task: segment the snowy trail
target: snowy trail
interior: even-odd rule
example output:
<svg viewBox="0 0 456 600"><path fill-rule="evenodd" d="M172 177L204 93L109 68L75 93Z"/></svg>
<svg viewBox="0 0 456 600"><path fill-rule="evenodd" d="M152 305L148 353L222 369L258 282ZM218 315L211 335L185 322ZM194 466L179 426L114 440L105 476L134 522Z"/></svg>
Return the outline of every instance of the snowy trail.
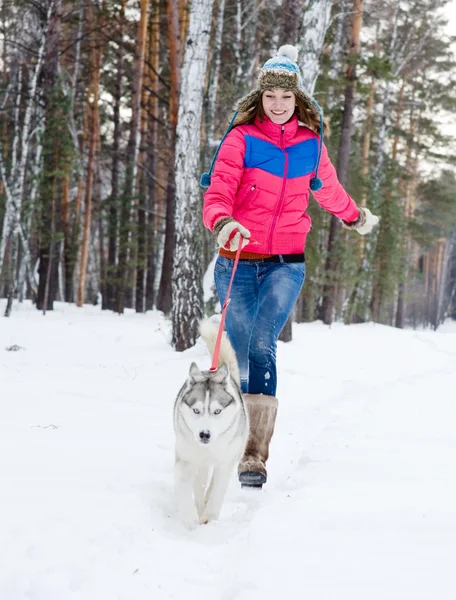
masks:
<svg viewBox="0 0 456 600"><path fill-rule="evenodd" d="M173 503L173 438L171 414L173 401L193 359L205 368L210 360L201 344L183 354L174 353L168 345L169 329L159 314L114 316L88 306L82 310L60 304L57 311L44 317L30 307L18 308L11 319L0 319L0 600L153 600L169 599L260 600L286 597L316 600L454 600L456 596L456 431L456 323L449 323L436 332L401 331L373 324L329 328L317 323L295 326L293 343L279 347L279 411L269 464L270 481L262 492L242 491L233 477L220 521L188 533L175 519ZM14 343L24 348L15 352L4 351Z"/></svg>

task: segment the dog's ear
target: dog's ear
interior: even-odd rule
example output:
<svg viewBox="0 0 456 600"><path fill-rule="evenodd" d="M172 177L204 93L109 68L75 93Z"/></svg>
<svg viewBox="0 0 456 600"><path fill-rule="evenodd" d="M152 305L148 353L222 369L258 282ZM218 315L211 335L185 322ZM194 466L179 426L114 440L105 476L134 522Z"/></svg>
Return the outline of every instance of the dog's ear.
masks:
<svg viewBox="0 0 456 600"><path fill-rule="evenodd" d="M192 362L190 366L189 372L189 376L193 379L194 382L200 381L205 378L204 377L204 376L198 367L195 362Z"/></svg>
<svg viewBox="0 0 456 600"><path fill-rule="evenodd" d="M221 383L225 381L228 377L229 375L229 371L228 366L224 362L215 372L214 376L213 377L213 381L216 383Z"/></svg>

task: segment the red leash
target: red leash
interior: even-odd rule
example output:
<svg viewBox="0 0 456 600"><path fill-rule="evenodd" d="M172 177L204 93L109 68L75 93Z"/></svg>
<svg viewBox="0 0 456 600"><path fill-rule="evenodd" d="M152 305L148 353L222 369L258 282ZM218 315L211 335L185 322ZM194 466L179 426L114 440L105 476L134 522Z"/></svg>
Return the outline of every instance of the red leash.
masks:
<svg viewBox="0 0 456 600"><path fill-rule="evenodd" d="M240 254L242 249L242 243L240 243L237 250L234 263L231 277L227 293L226 298L223 304L221 321L219 327L218 333L213 356L212 364L210 370L208 370L212 372L217 370L218 357L219 357L221 341L224 328L226 313L228 305L230 302L230 297L232 285L235 273L238 265L239 259ZM242 235L240 240L242 242Z"/></svg>

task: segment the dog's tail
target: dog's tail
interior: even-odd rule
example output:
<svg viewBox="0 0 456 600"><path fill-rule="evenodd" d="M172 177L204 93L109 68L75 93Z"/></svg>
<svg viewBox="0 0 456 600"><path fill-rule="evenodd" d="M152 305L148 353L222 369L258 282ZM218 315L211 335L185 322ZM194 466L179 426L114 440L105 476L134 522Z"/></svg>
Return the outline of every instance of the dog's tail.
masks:
<svg viewBox="0 0 456 600"><path fill-rule="evenodd" d="M224 331L222 335L220 350L217 366L218 367L225 363L228 367L231 376L240 387L240 376L239 369L235 353L225 331ZM206 319L200 322L199 327L200 334L207 345L212 357L213 356L217 339L219 324L210 319Z"/></svg>

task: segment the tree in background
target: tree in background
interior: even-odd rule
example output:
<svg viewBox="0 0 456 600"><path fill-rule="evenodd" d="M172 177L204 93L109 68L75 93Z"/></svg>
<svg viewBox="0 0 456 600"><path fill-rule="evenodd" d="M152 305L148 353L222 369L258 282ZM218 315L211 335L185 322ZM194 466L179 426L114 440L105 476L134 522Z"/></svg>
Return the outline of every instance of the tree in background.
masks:
<svg viewBox="0 0 456 600"><path fill-rule="evenodd" d="M356 68L360 51L360 37L363 20L364 0L354 0L348 51L348 62L345 74L346 83L344 93L344 100L336 168L338 179L345 188L348 182L351 142L353 129L353 117L355 100ZM323 294L320 315L321 320L326 324L331 324L334 317L336 298L342 282L339 278L340 273L338 256L340 252L338 245L340 234L341 224L339 219L332 215L330 219L330 227L328 241L326 265L326 283L323 289Z"/></svg>
<svg viewBox="0 0 456 600"><path fill-rule="evenodd" d="M201 260L193 259L203 255L201 212L202 207L199 180L200 129L202 120L203 84L206 74L206 70L213 0L193 0L190 11L189 26L186 40L178 118L175 171L176 183L176 231L174 248L172 313L173 335L173 344L177 350L184 350L195 344L198 334L198 323L202 316L202 279L203 273Z"/></svg>

